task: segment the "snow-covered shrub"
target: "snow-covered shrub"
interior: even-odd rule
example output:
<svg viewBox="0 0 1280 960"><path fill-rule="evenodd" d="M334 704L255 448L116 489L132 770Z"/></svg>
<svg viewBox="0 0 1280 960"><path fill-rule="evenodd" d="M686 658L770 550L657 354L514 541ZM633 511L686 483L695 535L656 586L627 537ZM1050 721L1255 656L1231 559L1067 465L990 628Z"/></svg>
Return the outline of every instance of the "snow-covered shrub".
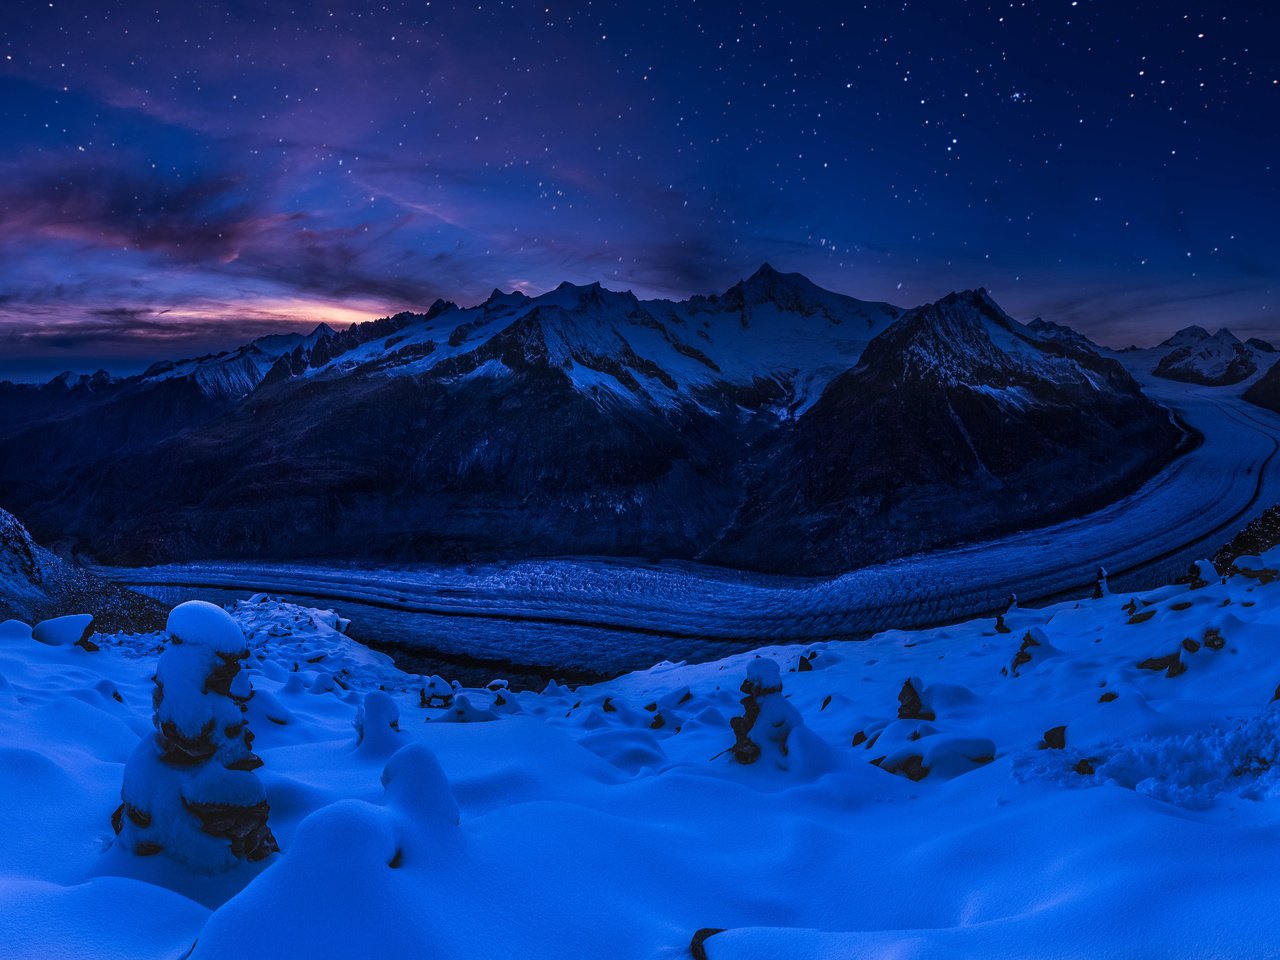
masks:
<svg viewBox="0 0 1280 960"><path fill-rule="evenodd" d="M768 658L759 658L749 662L747 676L740 688L746 695L740 700L744 710L743 716L731 718L730 724L737 740L730 749L735 760L742 764L751 764L762 758L784 769L787 765L788 741L793 730L804 726L802 715L782 694L782 684L779 666L776 661Z"/></svg>
<svg viewBox="0 0 1280 960"><path fill-rule="evenodd" d="M1100 565L1097 569L1095 576L1094 590L1092 595L1092 599L1101 599L1110 594L1108 583L1108 575L1105 567Z"/></svg>
<svg viewBox="0 0 1280 960"><path fill-rule="evenodd" d="M240 663L248 654L245 638L236 622L222 608L197 600L174 607L168 619L169 644L158 660L153 697L155 734L139 744L126 765L121 795L123 802L111 819L124 848L140 856L162 853L196 871L214 874L230 868L240 860L259 861L279 849L267 823L268 807L264 788L253 771L263 763L251 750L253 736L244 718L252 690Z"/></svg>
<svg viewBox="0 0 1280 960"><path fill-rule="evenodd" d="M1219 580L1220 574L1212 563L1207 560L1198 560L1191 565L1189 573L1190 584L1193 589L1199 589Z"/></svg>
<svg viewBox="0 0 1280 960"><path fill-rule="evenodd" d="M498 715L490 709L478 707L471 703L470 698L464 694L458 694L451 698L451 704L443 714L434 719L438 722L484 722L498 719Z"/></svg>
<svg viewBox="0 0 1280 960"><path fill-rule="evenodd" d="M420 707L448 707L453 703L454 690L453 686L438 675L431 675L420 691Z"/></svg>
<svg viewBox="0 0 1280 960"><path fill-rule="evenodd" d="M399 724L399 709L394 700L384 691L371 691L365 695L357 710L354 723L357 734L357 743L362 753L389 755L402 746Z"/></svg>

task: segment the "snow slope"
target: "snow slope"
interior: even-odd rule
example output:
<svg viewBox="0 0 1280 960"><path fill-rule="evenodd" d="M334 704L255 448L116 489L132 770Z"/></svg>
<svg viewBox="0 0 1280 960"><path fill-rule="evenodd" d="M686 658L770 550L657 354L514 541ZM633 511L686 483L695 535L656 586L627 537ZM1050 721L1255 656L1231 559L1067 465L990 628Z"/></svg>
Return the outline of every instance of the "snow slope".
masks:
<svg viewBox="0 0 1280 960"><path fill-rule="evenodd" d="M1203 566L1204 583L1067 603L911 633L892 631L864 641L760 649L781 666L785 746L744 767L725 754L753 652L694 666L666 663L597 686L518 693L495 686L463 691L451 707L420 706L441 684L407 674L341 635L338 616L256 596L231 611L249 640L250 718L280 855L213 877L193 874L161 856L137 858L113 843L109 815L117 804L125 759L151 730L151 681L162 634L98 636L99 653L6 636L0 643L0 938L6 958L65 956L172 958L410 957L684 957L699 929L706 957L1263 957L1276 955L1274 859L1280 846L1280 709L1274 705L1280 609L1280 552L1237 561L1243 570L1224 580Z"/></svg>

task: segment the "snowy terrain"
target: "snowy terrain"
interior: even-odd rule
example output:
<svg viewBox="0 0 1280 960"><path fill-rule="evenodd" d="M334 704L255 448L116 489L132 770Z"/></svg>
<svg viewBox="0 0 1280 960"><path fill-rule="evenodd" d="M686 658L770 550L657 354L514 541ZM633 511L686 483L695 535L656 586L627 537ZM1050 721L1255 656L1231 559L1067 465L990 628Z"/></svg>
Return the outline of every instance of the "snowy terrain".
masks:
<svg viewBox="0 0 1280 960"><path fill-rule="evenodd" d="M1259 558L1242 557L1228 578L1201 564L1198 583L1060 604L916 632L889 631L866 641L770 647L699 665L663 664L595 686L516 693L501 686L455 691L442 680L409 675L342 635L339 616L257 596L231 610L245 640L200 609L171 618L180 646L163 633L95 635L96 653L69 644L67 630L0 626L0 950L6 958L470 957L688 957L693 940L710 960L767 957L1275 957L1280 937L1271 882L1280 834L1280 714L1276 705L1280 550ZM142 809L137 777L113 829L129 758L150 743L157 654L172 658L194 644L185 660L165 659L162 716L194 724L221 699L200 694L192 656L247 657L240 679L203 682L244 707L256 768L280 851L215 874L180 838L148 846L159 809ZM759 657L779 665L782 691ZM159 797L166 782L142 780Z"/></svg>

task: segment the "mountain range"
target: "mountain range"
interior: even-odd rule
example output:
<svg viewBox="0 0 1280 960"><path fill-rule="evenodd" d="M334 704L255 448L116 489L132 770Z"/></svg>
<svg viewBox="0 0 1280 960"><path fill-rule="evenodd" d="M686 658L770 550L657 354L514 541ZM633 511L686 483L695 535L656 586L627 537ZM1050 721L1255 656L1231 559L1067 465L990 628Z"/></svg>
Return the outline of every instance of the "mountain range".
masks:
<svg viewBox="0 0 1280 960"><path fill-rule="evenodd" d="M1200 326L1189 326L1159 345L1159 349L1169 348L1169 352L1161 357L1153 371L1155 375L1179 381L1211 386L1225 386L1237 384L1254 375L1262 365L1271 366L1277 361L1276 350L1270 343L1257 338L1241 341L1227 329L1221 329L1212 335Z"/></svg>
<svg viewBox="0 0 1280 960"><path fill-rule="evenodd" d="M827 573L1097 506L1142 482L1173 457L1186 435L1121 366L1068 327L1010 319L984 290L964 291L912 310L843 296L767 266L721 294L673 302L567 283L539 297L497 291L474 308L437 300L426 313L406 313L338 330L262 338L228 353L152 367L134 378L64 376L42 386L0 384L0 502L21 514L38 538L107 562L136 563L198 558L351 556L449 560L575 554L694 559L752 569L810 574Z"/></svg>

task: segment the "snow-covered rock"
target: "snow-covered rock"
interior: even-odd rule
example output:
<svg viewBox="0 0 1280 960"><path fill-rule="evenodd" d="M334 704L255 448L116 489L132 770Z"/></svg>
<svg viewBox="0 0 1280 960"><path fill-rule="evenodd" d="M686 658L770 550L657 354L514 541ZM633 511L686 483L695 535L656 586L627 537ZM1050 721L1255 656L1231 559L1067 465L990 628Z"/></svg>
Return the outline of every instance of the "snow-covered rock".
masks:
<svg viewBox="0 0 1280 960"><path fill-rule="evenodd" d="M39 642L52 646L85 645L92 633L93 616L88 614L73 614L39 622L32 630L32 637Z"/></svg>

